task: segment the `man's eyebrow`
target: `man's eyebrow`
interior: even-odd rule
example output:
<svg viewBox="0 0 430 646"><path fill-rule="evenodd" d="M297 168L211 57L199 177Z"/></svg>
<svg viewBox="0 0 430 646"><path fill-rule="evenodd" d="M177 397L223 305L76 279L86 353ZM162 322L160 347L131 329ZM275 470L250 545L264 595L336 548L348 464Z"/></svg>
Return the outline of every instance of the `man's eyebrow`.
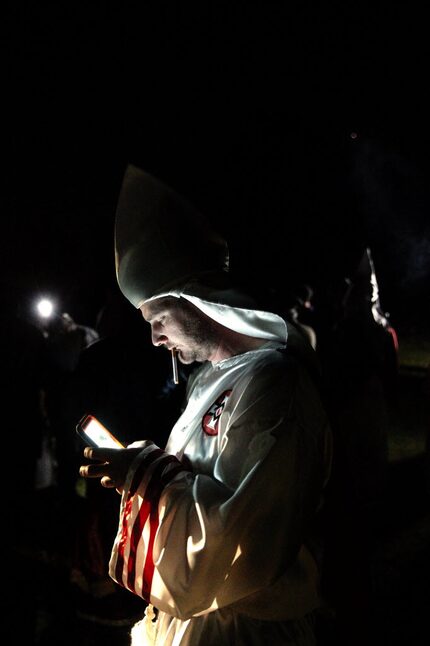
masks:
<svg viewBox="0 0 430 646"><path fill-rule="evenodd" d="M150 322L160 314L164 308L160 306L156 307L158 308L152 308L148 311L144 317L146 321L150 323Z"/></svg>
<svg viewBox="0 0 430 646"><path fill-rule="evenodd" d="M161 298L163 299L158 299L148 304L148 310L146 320L150 321L153 318L158 315L163 311L167 309L171 309L173 307L173 303L169 300L165 298Z"/></svg>

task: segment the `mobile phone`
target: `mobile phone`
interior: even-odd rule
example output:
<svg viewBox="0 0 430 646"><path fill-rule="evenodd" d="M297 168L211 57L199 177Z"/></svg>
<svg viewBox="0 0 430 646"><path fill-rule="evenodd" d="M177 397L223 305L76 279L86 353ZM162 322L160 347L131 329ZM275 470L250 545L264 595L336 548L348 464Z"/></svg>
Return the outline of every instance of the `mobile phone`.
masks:
<svg viewBox="0 0 430 646"><path fill-rule="evenodd" d="M123 444L93 415L85 415L79 422L76 427L76 431L85 442L91 446L95 447L112 448L125 448Z"/></svg>

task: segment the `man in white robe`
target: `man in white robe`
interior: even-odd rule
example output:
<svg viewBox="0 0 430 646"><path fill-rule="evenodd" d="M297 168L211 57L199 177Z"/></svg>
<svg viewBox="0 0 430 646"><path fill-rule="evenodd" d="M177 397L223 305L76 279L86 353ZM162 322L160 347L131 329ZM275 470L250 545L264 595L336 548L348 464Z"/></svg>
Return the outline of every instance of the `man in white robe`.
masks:
<svg viewBox="0 0 430 646"><path fill-rule="evenodd" d="M172 240L171 232L160 236L160 220L168 231L170 212L186 219L191 211L174 193L139 169L128 167L118 207L116 229L117 276L121 290L151 325L152 343L174 352L183 364L202 363L189 379L186 405L163 451L151 441L151 429L143 430L148 439L134 443L126 449L85 449L85 455L96 462L81 468L82 476L101 478L102 485L118 489L122 495L119 526L110 562L111 578L148 602L145 618L132 629L132 646L144 644L195 646L248 645L258 644L308 646L314 644L313 611L319 607L318 551L315 547L315 527L331 463L331 431L313 378L317 371L313 349L276 314L260 310L246 297L224 284L216 275L226 261L226 246L204 226L196 234L192 213L191 238L201 246L199 254L189 257L190 236L175 241L181 249L178 261L165 257L172 267L154 276L150 260L159 257L160 240L165 251Z"/></svg>

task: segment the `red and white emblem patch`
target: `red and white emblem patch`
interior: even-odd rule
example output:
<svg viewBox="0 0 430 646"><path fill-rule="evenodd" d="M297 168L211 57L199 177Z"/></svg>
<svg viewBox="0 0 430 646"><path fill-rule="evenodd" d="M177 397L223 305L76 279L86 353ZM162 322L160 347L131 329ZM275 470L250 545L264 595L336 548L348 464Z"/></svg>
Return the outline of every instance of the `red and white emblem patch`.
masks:
<svg viewBox="0 0 430 646"><path fill-rule="evenodd" d="M202 422L202 426L203 430L207 435L214 436L218 434L218 430L219 420L227 402L232 390L230 389L222 393L211 406L208 410L203 417Z"/></svg>

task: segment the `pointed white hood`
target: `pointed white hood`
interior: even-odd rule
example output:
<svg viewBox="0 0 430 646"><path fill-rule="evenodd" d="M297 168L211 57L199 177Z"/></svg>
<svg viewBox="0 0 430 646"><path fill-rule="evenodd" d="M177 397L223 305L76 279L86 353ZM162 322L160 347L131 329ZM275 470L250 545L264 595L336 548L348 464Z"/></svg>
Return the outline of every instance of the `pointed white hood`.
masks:
<svg viewBox="0 0 430 646"><path fill-rule="evenodd" d="M115 226L115 259L118 284L125 297L137 308L148 301L165 296L184 297L206 315L227 328L248 336L285 343L287 336L287 328L284 320L276 314L259 310L251 298L229 287L219 287L226 284L229 260L227 243L214 231L207 220L190 204L166 185L137 167L129 165L126 170L118 202Z"/></svg>

